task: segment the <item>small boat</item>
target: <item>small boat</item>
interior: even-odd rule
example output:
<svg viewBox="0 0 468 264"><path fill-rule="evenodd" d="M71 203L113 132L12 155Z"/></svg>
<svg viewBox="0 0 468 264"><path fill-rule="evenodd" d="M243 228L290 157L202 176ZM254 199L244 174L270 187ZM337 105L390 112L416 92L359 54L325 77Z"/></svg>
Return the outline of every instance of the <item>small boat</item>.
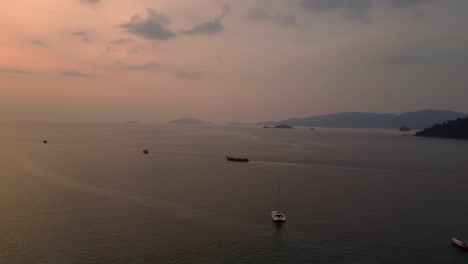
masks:
<svg viewBox="0 0 468 264"><path fill-rule="evenodd" d="M468 246L467 242L463 241L460 239L456 237L452 237L452 242L454 245L455 246L463 250L468 250Z"/></svg>
<svg viewBox="0 0 468 264"><path fill-rule="evenodd" d="M227 161L243 162L249 162L249 159L247 158L242 158L234 157L226 156Z"/></svg>
<svg viewBox="0 0 468 264"><path fill-rule="evenodd" d="M272 221L279 223L285 222L286 221L286 217L284 213L282 211L278 210L275 210L271 212Z"/></svg>
<svg viewBox="0 0 468 264"><path fill-rule="evenodd" d="M277 199L277 204L276 208L278 209L272 211L271 214L272 221L278 223L282 223L286 221L286 217L284 213L279 209L280 193L279 184L278 182Z"/></svg>
<svg viewBox="0 0 468 264"><path fill-rule="evenodd" d="M459 219L458 217L457 224L457 228L456 233L454 237L452 237L452 241L453 245L463 250L468 250L468 244L467 242L460 239L459 236Z"/></svg>
<svg viewBox="0 0 468 264"><path fill-rule="evenodd" d="M145 155L148 155L149 153L148 149L144 149L143 152Z"/></svg>
<svg viewBox="0 0 468 264"><path fill-rule="evenodd" d="M47 140L43 140L43 143L46 144L49 142Z"/></svg>

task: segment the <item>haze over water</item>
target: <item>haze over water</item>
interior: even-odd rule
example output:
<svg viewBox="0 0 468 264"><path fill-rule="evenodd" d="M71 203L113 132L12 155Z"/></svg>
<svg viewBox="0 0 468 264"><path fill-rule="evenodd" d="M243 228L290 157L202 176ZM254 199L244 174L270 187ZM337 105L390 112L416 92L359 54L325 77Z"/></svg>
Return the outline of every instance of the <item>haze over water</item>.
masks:
<svg viewBox="0 0 468 264"><path fill-rule="evenodd" d="M402 132L390 130L338 129L321 128L315 131L303 129L286 130L228 126L174 126L160 125L3 123L0 127L0 263L465 263L468 256L450 244L459 216L461 237L468 237L467 184L466 141L404 137ZM281 190L280 206L289 219L281 228L272 224L269 212L276 207L276 189L279 181ZM249 157L250 163L225 162L225 155ZM140 152L147 147L151 153L146 156Z"/></svg>

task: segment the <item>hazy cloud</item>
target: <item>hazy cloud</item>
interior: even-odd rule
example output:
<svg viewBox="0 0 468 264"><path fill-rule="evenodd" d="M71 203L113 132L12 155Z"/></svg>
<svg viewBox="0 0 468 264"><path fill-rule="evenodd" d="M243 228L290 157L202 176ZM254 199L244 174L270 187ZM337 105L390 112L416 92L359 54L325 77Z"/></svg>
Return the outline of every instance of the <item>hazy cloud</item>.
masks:
<svg viewBox="0 0 468 264"><path fill-rule="evenodd" d="M97 67L108 70L117 71L141 72L158 71L163 70L163 67L159 63L152 61L147 62L143 64L126 64L119 60L114 60L116 61L113 61L112 65L103 66L99 66L99 64Z"/></svg>
<svg viewBox="0 0 468 264"><path fill-rule="evenodd" d="M74 36L89 36L90 34L88 32L84 31L74 31L76 32L72 32L70 33Z"/></svg>
<svg viewBox="0 0 468 264"><path fill-rule="evenodd" d="M96 75L88 74L76 71L63 71L58 73L60 74L60 75L69 77L86 78L94 78L99 77Z"/></svg>
<svg viewBox="0 0 468 264"><path fill-rule="evenodd" d="M89 43L92 40L90 36L92 34L86 31L74 31L76 32L71 32L71 35L75 37L80 38L81 41Z"/></svg>
<svg viewBox="0 0 468 264"><path fill-rule="evenodd" d="M388 7L397 8L409 8L424 4L442 1L440 0L299 0L299 6L304 9L324 12L339 11L343 12L356 18L364 18L368 16L370 12L374 9L377 4L382 4Z"/></svg>
<svg viewBox="0 0 468 264"><path fill-rule="evenodd" d="M37 46L45 46L45 43L39 40L32 40L31 43Z"/></svg>
<svg viewBox="0 0 468 264"><path fill-rule="evenodd" d="M13 68L0 68L0 73L7 73L18 74L29 75L34 73L32 71L19 69Z"/></svg>
<svg viewBox="0 0 468 264"><path fill-rule="evenodd" d="M175 34L166 28L170 24L170 20L166 16L159 14L153 9L147 8L147 18L142 18L138 15L132 16L129 22L120 25L120 27L125 29L129 33L143 37L149 39L167 40L175 36Z"/></svg>
<svg viewBox="0 0 468 264"><path fill-rule="evenodd" d="M145 49L139 46L135 46L135 47L128 49L127 52L129 54L136 54L141 53L139 52Z"/></svg>
<svg viewBox="0 0 468 264"><path fill-rule="evenodd" d="M297 23L295 15L288 15L280 13L272 14L271 14L264 10L258 7L254 7L249 9L247 16L248 19L252 21L260 22L267 21L273 21L281 25L286 26L296 25Z"/></svg>
<svg viewBox="0 0 468 264"><path fill-rule="evenodd" d="M282 25L288 26L291 25L295 25L296 23L296 17L293 15L289 15L277 13L278 14L273 15L272 19L278 23Z"/></svg>
<svg viewBox="0 0 468 264"><path fill-rule="evenodd" d="M116 45L122 45L127 43L130 42L130 39L126 38L122 38L118 39L111 41L111 44Z"/></svg>
<svg viewBox="0 0 468 264"><path fill-rule="evenodd" d="M363 18L367 16L369 12L374 6L374 0L300 0L299 5L301 8L306 9L317 11L334 11L336 10L344 12L347 14L357 18Z"/></svg>
<svg viewBox="0 0 468 264"><path fill-rule="evenodd" d="M417 45L396 50L389 54L382 57L377 63L382 64L402 66L407 66L430 65L436 67L446 67L450 65L454 66L467 65L468 63L468 45L467 41L452 39L454 40L444 40L434 41L430 44L425 46Z"/></svg>
<svg viewBox="0 0 468 264"><path fill-rule="evenodd" d="M109 53L117 51L117 49L112 46L106 46L105 50L104 51L105 53Z"/></svg>
<svg viewBox="0 0 468 264"><path fill-rule="evenodd" d="M182 70L175 73L175 77L179 79L197 80L202 78L203 75L202 72L196 71L190 71Z"/></svg>
<svg viewBox="0 0 468 264"><path fill-rule="evenodd" d="M188 30L181 30L182 33L188 35L214 35L223 31L224 30L224 26L222 24L224 17L228 14L230 10L229 6L224 5L223 8L222 13L218 16L213 19L213 20L196 25L190 29Z"/></svg>
<svg viewBox="0 0 468 264"><path fill-rule="evenodd" d="M131 71L150 71L159 70L161 69L161 65L155 62L147 62L147 63L139 65L131 65L125 66L122 68L121 68L122 70Z"/></svg>
<svg viewBox="0 0 468 264"><path fill-rule="evenodd" d="M99 0L80 0L81 2L89 4L95 4L101 1Z"/></svg>
<svg viewBox="0 0 468 264"><path fill-rule="evenodd" d="M399 8L411 7L423 4L441 1L439 0L382 0L382 2L392 7Z"/></svg>

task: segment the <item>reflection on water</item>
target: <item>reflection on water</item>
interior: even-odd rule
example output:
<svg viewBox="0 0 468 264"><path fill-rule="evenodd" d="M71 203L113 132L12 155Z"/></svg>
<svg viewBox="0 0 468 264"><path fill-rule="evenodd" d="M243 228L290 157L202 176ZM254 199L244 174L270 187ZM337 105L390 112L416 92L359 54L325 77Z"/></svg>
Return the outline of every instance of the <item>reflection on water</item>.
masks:
<svg viewBox="0 0 468 264"><path fill-rule="evenodd" d="M281 230L284 224L285 226L285 223L281 222L273 222L272 220L272 224L276 230L276 233L278 237L279 237Z"/></svg>

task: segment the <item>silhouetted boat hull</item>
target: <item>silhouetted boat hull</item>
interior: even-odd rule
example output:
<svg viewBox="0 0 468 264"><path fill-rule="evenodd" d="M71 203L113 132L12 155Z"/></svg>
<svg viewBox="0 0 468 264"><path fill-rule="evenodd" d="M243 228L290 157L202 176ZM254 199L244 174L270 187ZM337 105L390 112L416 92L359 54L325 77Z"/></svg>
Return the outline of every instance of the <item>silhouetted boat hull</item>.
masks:
<svg viewBox="0 0 468 264"><path fill-rule="evenodd" d="M452 239L453 245L463 250L468 250L468 244L460 239L458 238L453 237Z"/></svg>
<svg viewBox="0 0 468 264"><path fill-rule="evenodd" d="M249 159L247 158L241 158L226 156L227 161L243 162L249 162Z"/></svg>

